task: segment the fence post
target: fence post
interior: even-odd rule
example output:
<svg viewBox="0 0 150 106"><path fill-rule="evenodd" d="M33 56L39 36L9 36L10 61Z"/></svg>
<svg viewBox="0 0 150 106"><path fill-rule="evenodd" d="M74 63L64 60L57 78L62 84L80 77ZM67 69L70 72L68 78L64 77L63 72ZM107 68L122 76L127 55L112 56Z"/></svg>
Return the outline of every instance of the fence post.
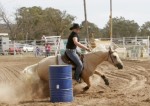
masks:
<svg viewBox="0 0 150 106"><path fill-rule="evenodd" d="M13 50L14 53L14 57L16 55L15 46L15 41L14 39L13 46L14 52Z"/></svg>
<svg viewBox="0 0 150 106"><path fill-rule="evenodd" d="M148 49L148 57L150 52L149 50L150 48L149 49L150 43L149 39L150 37L148 35L148 41L147 45Z"/></svg>
<svg viewBox="0 0 150 106"><path fill-rule="evenodd" d="M123 37L123 46L125 49L125 37Z"/></svg>
<svg viewBox="0 0 150 106"><path fill-rule="evenodd" d="M135 36L135 45L137 45L137 36Z"/></svg>

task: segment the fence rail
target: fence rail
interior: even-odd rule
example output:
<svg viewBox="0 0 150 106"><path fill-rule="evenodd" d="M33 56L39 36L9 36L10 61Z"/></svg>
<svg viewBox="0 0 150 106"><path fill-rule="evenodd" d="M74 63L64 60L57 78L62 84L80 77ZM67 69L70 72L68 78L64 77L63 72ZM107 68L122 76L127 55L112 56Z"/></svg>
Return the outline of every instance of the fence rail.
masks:
<svg viewBox="0 0 150 106"><path fill-rule="evenodd" d="M38 55L43 56L44 56L46 52L45 51L45 41L41 40L21 40L19 41L9 41L9 43L6 43L1 41L0 46L0 54L5 55L11 54L12 55L26 54L37 55L36 47L38 47L40 52L39 51ZM128 58L138 58L143 56L143 57L150 54L149 51L149 44L150 46L149 40L149 36L147 37L130 37L114 38L112 39L113 45L114 45L118 48L125 48L126 50L126 55L124 52L124 55ZM66 41L66 39L61 39L61 41L60 42L52 41L49 42L51 46L51 55L55 55L59 53L63 53L65 49ZM104 43L111 42L110 39L111 38L100 38L99 40L103 42ZM25 45L31 46L32 50L26 50L24 49ZM120 49L121 51L124 49Z"/></svg>
<svg viewBox="0 0 150 106"><path fill-rule="evenodd" d="M1 41L0 46L0 54L5 55L9 55L9 54L11 55L24 54L31 53L29 54L34 54L38 51L36 51L38 47L38 49L40 54L43 55L44 55L46 51L45 50L45 46L47 42L46 42L42 40L21 40L19 41L9 41L9 43L4 43L7 41ZM50 44L51 48L51 55L55 55L61 51L60 48L60 46L63 50L64 48L64 43L62 42L51 42L53 41L47 43Z"/></svg>
<svg viewBox="0 0 150 106"><path fill-rule="evenodd" d="M97 40L101 41L98 43L101 44L109 43L109 44L114 46L118 48L117 49L120 53L121 57L123 57L125 59L136 59L148 57L150 53L149 49L150 43L149 44L150 40L148 35L147 37L130 37L114 38L112 39L112 43L110 39L111 38L101 38Z"/></svg>

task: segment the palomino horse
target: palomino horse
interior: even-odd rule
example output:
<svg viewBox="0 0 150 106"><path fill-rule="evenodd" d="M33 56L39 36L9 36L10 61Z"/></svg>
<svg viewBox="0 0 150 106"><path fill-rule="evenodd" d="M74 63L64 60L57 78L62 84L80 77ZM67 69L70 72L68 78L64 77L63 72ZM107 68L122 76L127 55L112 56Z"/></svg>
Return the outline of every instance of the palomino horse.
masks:
<svg viewBox="0 0 150 106"><path fill-rule="evenodd" d="M88 90L91 86L90 77L91 76L94 74L96 74L100 76L105 80L103 81L107 81L104 75L103 78L100 72L95 70L98 65L104 61L107 61L119 69L122 69L123 68L123 64L118 55L117 52L113 51L110 47L109 51L100 51L88 53L84 55L83 64L84 64L84 68L82 72L82 77L83 81L88 85L84 88L84 90ZM23 72L27 73L31 74L30 73L34 76L36 73L40 80L41 80L47 83L48 85L48 79L49 81L48 74L49 76L48 70L50 65L57 65L58 63L58 61L57 56L52 56L48 57L42 60L38 63L30 66L24 69ZM107 82L105 82L105 84L110 84Z"/></svg>

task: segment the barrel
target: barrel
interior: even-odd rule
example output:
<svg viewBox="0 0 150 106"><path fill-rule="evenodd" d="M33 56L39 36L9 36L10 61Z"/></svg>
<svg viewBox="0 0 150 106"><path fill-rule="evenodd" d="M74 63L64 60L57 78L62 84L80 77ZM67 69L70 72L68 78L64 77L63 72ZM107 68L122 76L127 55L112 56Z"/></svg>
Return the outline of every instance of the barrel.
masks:
<svg viewBox="0 0 150 106"><path fill-rule="evenodd" d="M53 102L72 102L73 100L73 95L72 80L72 66L70 65L51 65L49 69L49 80L50 96L50 101Z"/></svg>

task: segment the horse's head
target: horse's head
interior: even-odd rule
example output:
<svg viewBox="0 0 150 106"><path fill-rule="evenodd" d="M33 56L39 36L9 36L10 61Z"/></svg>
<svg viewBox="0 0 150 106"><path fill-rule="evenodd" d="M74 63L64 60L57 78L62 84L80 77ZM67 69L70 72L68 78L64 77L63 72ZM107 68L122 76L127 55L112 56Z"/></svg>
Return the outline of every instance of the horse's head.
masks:
<svg viewBox="0 0 150 106"><path fill-rule="evenodd" d="M116 51L112 50L112 48L110 46L108 53L108 61L112 64L119 69L123 69L123 64L120 58L119 57L118 53Z"/></svg>

